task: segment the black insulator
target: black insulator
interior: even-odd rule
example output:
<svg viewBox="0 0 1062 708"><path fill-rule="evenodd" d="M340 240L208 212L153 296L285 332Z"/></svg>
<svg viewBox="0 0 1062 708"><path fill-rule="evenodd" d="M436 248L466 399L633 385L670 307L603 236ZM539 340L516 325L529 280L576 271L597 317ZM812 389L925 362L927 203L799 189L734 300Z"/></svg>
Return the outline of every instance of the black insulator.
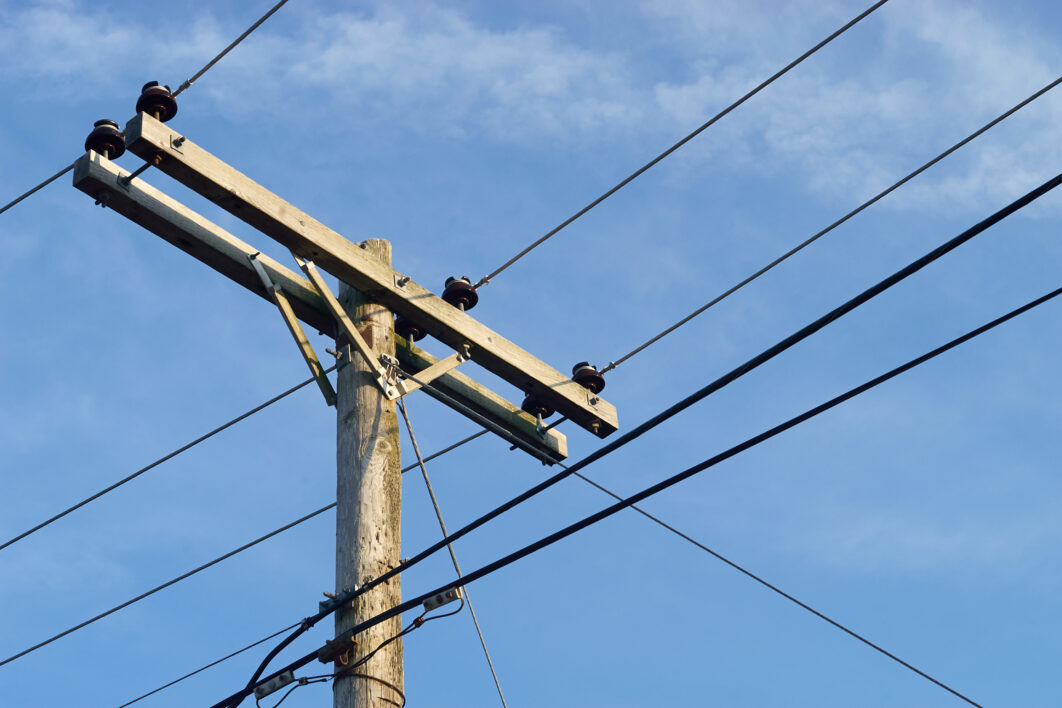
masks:
<svg viewBox="0 0 1062 708"><path fill-rule="evenodd" d="M395 332L408 341L413 342L421 339L426 336L426 332L421 326L402 316L397 316L395 322Z"/></svg>
<svg viewBox="0 0 1062 708"><path fill-rule="evenodd" d="M115 120L102 119L94 122L94 128L85 141L85 151L90 150L101 154L108 159L113 160L121 156L126 149L124 136Z"/></svg>
<svg viewBox="0 0 1062 708"><path fill-rule="evenodd" d="M478 302L478 295L470 280L466 275L460 278L450 277L445 281L445 287L441 297L446 302L465 311L472 309Z"/></svg>
<svg viewBox="0 0 1062 708"><path fill-rule="evenodd" d="M605 388L605 380L602 374L594 367L587 362L580 362L573 367L572 379L577 383L586 388L595 394L599 393Z"/></svg>
<svg viewBox="0 0 1062 708"><path fill-rule="evenodd" d="M532 394L528 394L521 404L521 409L533 416L539 416L544 419L553 415L555 411Z"/></svg>
<svg viewBox="0 0 1062 708"><path fill-rule="evenodd" d="M143 86L141 95L136 104L136 111L146 113L153 116L161 122L167 122L177 114L177 103L170 90L169 86L161 85L156 81L152 81Z"/></svg>

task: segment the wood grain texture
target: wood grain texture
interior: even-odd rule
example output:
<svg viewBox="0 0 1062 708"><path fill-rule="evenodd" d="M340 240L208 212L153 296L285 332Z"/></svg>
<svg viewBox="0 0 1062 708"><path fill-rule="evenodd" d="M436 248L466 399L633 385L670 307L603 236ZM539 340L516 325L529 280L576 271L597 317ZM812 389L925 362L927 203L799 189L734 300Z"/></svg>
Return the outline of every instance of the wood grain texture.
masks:
<svg viewBox="0 0 1062 708"><path fill-rule="evenodd" d="M106 193L108 208L138 224L264 299L273 301L247 258L257 250L225 230L140 179L135 179L127 188L118 186L118 178L129 173L96 153L88 153L76 162L74 174L74 186L95 199ZM557 461L567 458L566 437L558 431L550 430L543 439L534 431L534 420L515 405L458 371L451 371L432 382L425 392L441 391L512 433L521 441L521 447ZM333 317L312 284L301 275L263 254L257 257L271 279L286 295L299 319L323 333L335 337L337 327ZM410 345L396 335L397 358L405 369L417 373L439 361L426 351Z"/></svg>
<svg viewBox="0 0 1062 708"><path fill-rule="evenodd" d="M339 370L337 392L337 486L336 591L362 585L396 567L400 561L401 501L401 468L399 434L394 402L387 399L376 384L376 372L360 355ZM394 321L391 312L349 286L341 285L339 299L346 312L361 330L374 352L394 355ZM337 611L335 619L336 635L401 603L401 576L396 576ZM397 692L378 682L356 677L341 677L334 682L334 708L391 708L402 701ZM403 648L401 639L389 643L357 670L403 689ZM401 631L401 617L395 617L360 634L352 657L355 662ZM390 262L390 243L376 240L369 242L368 253L384 262Z"/></svg>
<svg viewBox="0 0 1062 708"><path fill-rule="evenodd" d="M603 438L618 429L616 408L543 362L411 280L366 254L364 246L351 242L185 138L178 148L173 144L182 136L146 114L140 114L126 125L127 149L145 159L163 156L159 169L295 252L396 312L421 325L427 332L457 351L465 343L472 344L472 360L525 392L531 392L577 424Z"/></svg>

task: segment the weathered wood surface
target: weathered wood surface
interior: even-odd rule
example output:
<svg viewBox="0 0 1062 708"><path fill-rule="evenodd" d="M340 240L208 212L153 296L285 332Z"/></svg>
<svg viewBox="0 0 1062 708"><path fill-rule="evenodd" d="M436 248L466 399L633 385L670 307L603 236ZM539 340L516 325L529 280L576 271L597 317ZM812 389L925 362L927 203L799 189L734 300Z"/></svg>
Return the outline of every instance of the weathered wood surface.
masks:
<svg viewBox="0 0 1062 708"><path fill-rule="evenodd" d="M336 591L362 585L396 567L400 563L401 498L401 467L399 433L394 401L387 399L376 384L376 368L362 357L357 357L338 370L337 429L337 502ZM386 645L356 672L381 680L370 680L357 675L337 678L333 686L334 708L379 708L403 704L403 647L401 638ZM349 287L341 284L339 298L344 309L356 323L373 352L394 355L394 320L391 312ZM336 636L401 603L401 578L400 574L340 608L335 617ZM394 617L359 634L350 662L358 661L401 631L401 617ZM390 243L376 240L369 242L369 255L390 262Z"/></svg>
<svg viewBox="0 0 1062 708"><path fill-rule="evenodd" d="M205 264L265 299L272 301L248 258L257 250L189 208L138 178L125 188L118 184L118 179L129 173L100 155L88 153L77 161L74 172L74 186L95 199L107 193L108 207L181 249ZM516 406L455 369L432 381L425 392L432 396L433 389L449 395L487 419L503 427L520 440L522 449L558 462L567 457L566 437L557 430L550 430L543 438L536 433L534 420ZM335 320L312 284L299 274L261 253L257 258L273 282L285 293L299 320L332 337L336 334ZM395 336L398 359L404 368L416 374L439 361L430 354Z"/></svg>
<svg viewBox="0 0 1062 708"><path fill-rule="evenodd" d="M162 123L142 113L128 123L125 130L129 151L147 160L163 155L159 169L305 258L394 311L421 325L427 332L457 351L466 343L471 345L473 360L523 391L530 392L585 429L603 438L618 429L616 408L564 375L411 280L368 255L363 245L354 244Z"/></svg>

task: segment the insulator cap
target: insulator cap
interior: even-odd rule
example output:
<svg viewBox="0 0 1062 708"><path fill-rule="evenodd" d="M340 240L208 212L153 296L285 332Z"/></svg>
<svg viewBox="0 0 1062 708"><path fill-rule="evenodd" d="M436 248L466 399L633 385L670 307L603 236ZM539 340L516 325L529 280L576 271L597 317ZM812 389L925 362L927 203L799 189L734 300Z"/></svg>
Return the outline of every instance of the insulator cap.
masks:
<svg viewBox="0 0 1062 708"><path fill-rule="evenodd" d="M402 316L397 316L395 322L395 332L408 341L413 342L421 339L426 336L426 332L421 326Z"/></svg>
<svg viewBox="0 0 1062 708"><path fill-rule="evenodd" d="M466 275L459 278L449 277L445 282L445 287L441 297L445 301L453 306L458 307L466 311L472 309L479 301L478 295L470 280Z"/></svg>
<svg viewBox="0 0 1062 708"><path fill-rule="evenodd" d="M521 404L521 409L533 416L540 416L544 419L553 415L555 411L532 394L528 394L523 400Z"/></svg>
<svg viewBox="0 0 1062 708"><path fill-rule="evenodd" d="M141 95L136 104L136 111L146 113L155 117L162 122L167 122L177 114L177 103L170 90L169 86L161 85L156 81L151 81L143 86Z"/></svg>
<svg viewBox="0 0 1062 708"><path fill-rule="evenodd" d="M94 128L85 140L85 151L91 150L104 155L107 159L114 160L121 156L126 149L124 136L116 122L109 119L102 119L94 122Z"/></svg>
<svg viewBox="0 0 1062 708"><path fill-rule="evenodd" d="M573 367L572 379L577 383L586 388L595 394L599 393L605 388L605 380L602 374L594 367L587 362L580 362Z"/></svg>

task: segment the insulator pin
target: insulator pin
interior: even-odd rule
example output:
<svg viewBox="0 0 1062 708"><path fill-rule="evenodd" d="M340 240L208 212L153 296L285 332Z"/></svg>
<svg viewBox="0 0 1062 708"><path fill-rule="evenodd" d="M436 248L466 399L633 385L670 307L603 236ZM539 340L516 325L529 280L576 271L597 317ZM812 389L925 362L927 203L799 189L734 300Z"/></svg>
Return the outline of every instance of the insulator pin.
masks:
<svg viewBox="0 0 1062 708"><path fill-rule="evenodd" d="M395 332L408 341L413 342L420 340L426 336L426 332L421 326L402 316L397 316L395 322Z"/></svg>
<svg viewBox="0 0 1062 708"><path fill-rule="evenodd" d="M466 275L460 278L452 277L447 278L441 298L448 303L465 311L472 309L479 301L478 295L470 280Z"/></svg>
<svg viewBox="0 0 1062 708"><path fill-rule="evenodd" d="M523 400L521 404L521 409L531 415L544 419L553 415L556 412L546 404L532 394L528 394Z"/></svg>
<svg viewBox="0 0 1062 708"><path fill-rule="evenodd" d="M605 380L602 374L594 367L587 362L580 362L573 367L572 379L577 383L586 388L595 394L599 393L605 388Z"/></svg>
<svg viewBox="0 0 1062 708"><path fill-rule="evenodd" d="M124 136L115 120L102 119L94 122L94 128L85 140L85 150L96 152L111 160L115 160L125 152L126 148Z"/></svg>
<svg viewBox="0 0 1062 708"><path fill-rule="evenodd" d="M170 90L169 86L161 85L156 81L150 81L143 86L141 95L136 104L136 111L151 115L161 122L167 122L177 114L177 103Z"/></svg>

